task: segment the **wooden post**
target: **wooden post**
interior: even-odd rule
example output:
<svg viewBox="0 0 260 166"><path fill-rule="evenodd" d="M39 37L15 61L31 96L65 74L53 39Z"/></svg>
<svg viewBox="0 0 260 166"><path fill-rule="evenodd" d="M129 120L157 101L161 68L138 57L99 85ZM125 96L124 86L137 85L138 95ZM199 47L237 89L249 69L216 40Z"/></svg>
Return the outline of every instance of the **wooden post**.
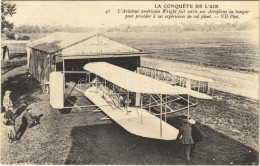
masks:
<svg viewBox="0 0 260 166"><path fill-rule="evenodd" d="M142 101L143 98L141 94L140 95L140 99L141 105L140 103L141 106L141 110L143 107L143 99Z"/></svg>
<svg viewBox="0 0 260 166"><path fill-rule="evenodd" d="M141 103L141 110L143 107L143 98L141 94L140 93ZM142 123L142 112L141 114L141 125Z"/></svg>
<svg viewBox="0 0 260 166"><path fill-rule="evenodd" d="M203 81L203 92L204 94L205 85Z"/></svg>
<svg viewBox="0 0 260 166"><path fill-rule="evenodd" d="M167 96L166 94L165 105L165 123L166 121L167 109Z"/></svg>
<svg viewBox="0 0 260 166"><path fill-rule="evenodd" d="M57 71L56 58L56 56L54 54L53 56L55 69L55 73ZM52 59L51 57L50 60Z"/></svg>
<svg viewBox="0 0 260 166"><path fill-rule="evenodd" d="M189 100L190 98L188 93L188 109L187 120L189 120L190 108L190 101Z"/></svg>
<svg viewBox="0 0 260 166"><path fill-rule="evenodd" d="M209 83L207 83L207 94L210 94L210 90Z"/></svg>
<svg viewBox="0 0 260 166"><path fill-rule="evenodd" d="M162 139L162 95L160 95L160 136Z"/></svg>
<svg viewBox="0 0 260 166"><path fill-rule="evenodd" d="M127 93L127 107L129 107L129 90Z"/></svg>
<svg viewBox="0 0 260 166"><path fill-rule="evenodd" d="M149 114L151 111L151 93L149 96Z"/></svg>
<svg viewBox="0 0 260 166"><path fill-rule="evenodd" d="M66 84L65 75L65 60L63 58L63 82L64 80L63 90L64 96L65 94L65 82ZM65 102L65 101L64 100L64 102Z"/></svg>
<svg viewBox="0 0 260 166"><path fill-rule="evenodd" d="M200 92L200 82L199 80L198 92Z"/></svg>
<svg viewBox="0 0 260 166"><path fill-rule="evenodd" d="M120 108L120 96L119 94L118 101L118 108Z"/></svg>
<svg viewBox="0 0 260 166"><path fill-rule="evenodd" d="M96 83L95 84L97 88L97 75L95 76L96 80Z"/></svg>
<svg viewBox="0 0 260 166"><path fill-rule="evenodd" d="M129 101L129 91L127 91L127 111L128 113Z"/></svg>

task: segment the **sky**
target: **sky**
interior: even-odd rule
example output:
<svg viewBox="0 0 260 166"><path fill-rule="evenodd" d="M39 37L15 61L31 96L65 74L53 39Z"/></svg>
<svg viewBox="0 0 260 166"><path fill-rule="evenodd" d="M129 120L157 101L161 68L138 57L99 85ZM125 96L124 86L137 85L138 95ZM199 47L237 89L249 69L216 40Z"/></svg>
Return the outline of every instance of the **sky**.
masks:
<svg viewBox="0 0 260 166"><path fill-rule="evenodd" d="M106 1L13 1L17 6L16 14L12 17L6 18L10 21L13 22L15 26L24 25L48 25L53 26L57 25L75 27L103 27L116 26L121 24L140 25L155 25L162 24L166 25L186 23L188 22L193 23L201 23L201 24L213 22L217 23L226 22L242 22L259 16L259 1L247 1L249 2L242 1L238 2L234 1L226 1L222 2L218 1L213 2L193 1L158 1L114 1L110 2ZM251 11L246 15L242 15L240 19L216 19L216 18L208 20L180 19L165 19L167 18L159 19L125 19L124 14L118 13L118 9L155 9L155 5L159 5L163 6L165 4L202 4L203 6L206 4L217 4L219 9L227 9L246 10Z"/></svg>

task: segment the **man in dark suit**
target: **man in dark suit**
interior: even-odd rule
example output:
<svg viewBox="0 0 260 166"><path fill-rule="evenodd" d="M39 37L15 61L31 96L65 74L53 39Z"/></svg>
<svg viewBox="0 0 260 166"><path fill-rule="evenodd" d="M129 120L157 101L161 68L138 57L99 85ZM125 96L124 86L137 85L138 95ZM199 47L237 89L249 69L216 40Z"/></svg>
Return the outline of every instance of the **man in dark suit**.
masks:
<svg viewBox="0 0 260 166"><path fill-rule="evenodd" d="M4 117L3 121L6 126L8 134L9 141L10 143L13 142L17 143L16 131L14 125L15 127L15 117L14 112L12 107L9 107L6 111L4 115Z"/></svg>
<svg viewBox="0 0 260 166"><path fill-rule="evenodd" d="M32 109L30 108L26 110L25 111L22 118L22 123L29 128L30 128L40 123L38 122L40 121L38 121L33 117L31 113Z"/></svg>
<svg viewBox="0 0 260 166"><path fill-rule="evenodd" d="M194 154L195 148L198 142L199 142L203 140L203 136L201 132L197 127L196 124L195 126L196 121L192 119L190 119L189 122L191 124L192 132L192 137L194 142L195 143L191 145L191 149L190 154L192 157Z"/></svg>
<svg viewBox="0 0 260 166"><path fill-rule="evenodd" d="M190 149L192 144L194 143L192 137L192 130L187 119L183 119L182 122L182 126L180 128L179 133L177 137L177 140L180 140L180 143L181 143L184 150L185 156L187 161L190 161ZM183 137L180 139L181 135Z"/></svg>

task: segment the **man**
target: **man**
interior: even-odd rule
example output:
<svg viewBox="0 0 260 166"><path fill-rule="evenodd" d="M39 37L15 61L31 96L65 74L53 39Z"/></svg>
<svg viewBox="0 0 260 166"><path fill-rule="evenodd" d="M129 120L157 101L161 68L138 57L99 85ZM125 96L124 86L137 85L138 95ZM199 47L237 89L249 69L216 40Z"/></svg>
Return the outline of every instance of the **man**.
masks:
<svg viewBox="0 0 260 166"><path fill-rule="evenodd" d="M197 127L196 124L195 126L196 121L192 119L190 119L189 122L191 124L192 132L192 137L194 142L195 143L191 145L191 150L190 155L193 156L195 151L195 146L196 148L197 143L203 140L203 136L201 132Z"/></svg>
<svg viewBox="0 0 260 166"><path fill-rule="evenodd" d="M5 95L3 99L3 106L5 109L5 111L9 110L9 108L13 107L13 104L11 99L10 98L11 91L7 90L5 93Z"/></svg>
<svg viewBox="0 0 260 166"><path fill-rule="evenodd" d="M15 123L15 116L12 110L12 107L9 107L9 109L7 109L4 115L4 117L3 121L6 126L9 140L9 142L13 142L13 140L16 144L17 141L16 136L16 132L14 127Z"/></svg>
<svg viewBox="0 0 260 166"><path fill-rule="evenodd" d="M33 118L33 117L31 113L32 109L30 108L26 110L25 111L23 115L22 122L22 123L27 125L28 128L30 128L36 125L37 124L39 123Z"/></svg>
<svg viewBox="0 0 260 166"><path fill-rule="evenodd" d="M179 138L181 143L184 150L184 151L186 158L187 161L190 161L190 152L191 144L193 144L194 143L192 137L192 130L189 124L187 119L183 119L182 122L182 126L180 128L179 133L177 137L177 140L179 140ZM181 140L180 138L182 136Z"/></svg>

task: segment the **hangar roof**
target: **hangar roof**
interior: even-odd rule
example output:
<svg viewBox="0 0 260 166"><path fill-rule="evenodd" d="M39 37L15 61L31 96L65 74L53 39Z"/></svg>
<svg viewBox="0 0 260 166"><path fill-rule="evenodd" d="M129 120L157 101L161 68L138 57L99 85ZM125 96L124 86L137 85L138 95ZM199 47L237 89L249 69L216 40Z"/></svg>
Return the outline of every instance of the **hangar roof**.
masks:
<svg viewBox="0 0 260 166"><path fill-rule="evenodd" d="M59 53L65 56L68 55L83 55L106 54L113 54L136 53L142 53L142 50L137 49L118 42L102 34L96 33L98 34L80 33L71 33L57 32L40 39L34 41L28 44L27 46L35 49L49 53L54 53L58 51L62 51Z"/></svg>

